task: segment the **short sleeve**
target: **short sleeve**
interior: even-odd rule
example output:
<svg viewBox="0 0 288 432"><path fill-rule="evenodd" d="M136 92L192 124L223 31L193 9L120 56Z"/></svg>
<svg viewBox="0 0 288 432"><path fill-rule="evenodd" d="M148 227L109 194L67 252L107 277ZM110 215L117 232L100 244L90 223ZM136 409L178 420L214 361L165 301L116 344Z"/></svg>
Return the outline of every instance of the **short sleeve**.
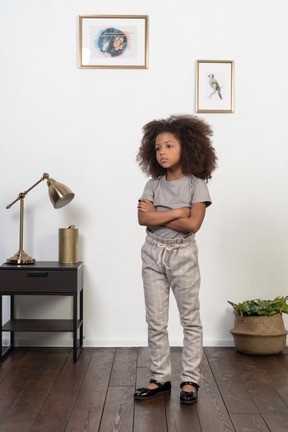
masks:
<svg viewBox="0 0 288 432"><path fill-rule="evenodd" d="M154 183L153 179L150 179L146 184L144 188L144 190L140 199L146 199L152 202L154 201L154 190L153 183Z"/></svg>
<svg viewBox="0 0 288 432"><path fill-rule="evenodd" d="M203 180L198 178L194 178L194 181L192 181L192 204L202 202L206 203L206 207L211 206L212 202L206 182Z"/></svg>

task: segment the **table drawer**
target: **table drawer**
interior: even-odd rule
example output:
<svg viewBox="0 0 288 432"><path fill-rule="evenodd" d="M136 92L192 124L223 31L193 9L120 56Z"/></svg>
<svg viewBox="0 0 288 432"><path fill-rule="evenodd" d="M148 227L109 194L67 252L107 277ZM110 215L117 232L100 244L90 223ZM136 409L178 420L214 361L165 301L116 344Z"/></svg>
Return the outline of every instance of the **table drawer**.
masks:
<svg viewBox="0 0 288 432"><path fill-rule="evenodd" d="M83 284L78 279L80 275L74 270L57 271L42 269L32 269L30 268L26 270L21 269L20 271L10 270L0 271L0 292L14 292L25 293L29 292L50 293L77 293L77 286L81 289Z"/></svg>

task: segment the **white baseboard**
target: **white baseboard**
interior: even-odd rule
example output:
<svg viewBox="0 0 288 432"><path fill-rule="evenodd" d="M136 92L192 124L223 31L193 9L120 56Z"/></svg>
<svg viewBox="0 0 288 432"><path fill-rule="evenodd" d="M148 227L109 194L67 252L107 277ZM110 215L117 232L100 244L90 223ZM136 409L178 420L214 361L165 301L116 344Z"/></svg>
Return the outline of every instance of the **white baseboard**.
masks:
<svg viewBox="0 0 288 432"><path fill-rule="evenodd" d="M142 347L147 346L147 339L143 340L112 340L108 341L100 340L84 340L84 346L89 347ZM223 339L219 340L204 340L203 345L209 347L209 346L218 347L227 347L234 346L234 341L230 339ZM184 345L182 339L177 340L170 340L170 347L176 346L176 347Z"/></svg>
<svg viewBox="0 0 288 432"><path fill-rule="evenodd" d="M72 337L68 338L61 335L55 336L55 333L51 336L46 334L43 336L27 337L27 335L24 336L18 335L15 341L15 346L22 347L72 347L73 345ZM99 339L89 340L84 339L83 343L83 347L143 347L147 346L147 339L143 339L137 340L133 339L123 340L103 340ZM227 347L234 346L233 339L227 339L222 339L204 340L203 345L209 347ZM182 346L182 339L177 340L170 340L170 346ZM3 338L3 345L7 345L9 343L9 339Z"/></svg>

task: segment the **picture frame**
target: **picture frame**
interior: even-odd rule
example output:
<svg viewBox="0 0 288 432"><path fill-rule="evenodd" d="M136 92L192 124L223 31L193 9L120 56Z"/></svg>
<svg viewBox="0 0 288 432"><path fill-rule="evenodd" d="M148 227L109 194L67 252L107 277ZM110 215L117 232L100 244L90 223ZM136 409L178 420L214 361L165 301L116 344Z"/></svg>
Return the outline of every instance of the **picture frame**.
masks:
<svg viewBox="0 0 288 432"><path fill-rule="evenodd" d="M234 61L230 60L197 60L196 81L196 112L201 113L230 113L234 112Z"/></svg>
<svg viewBox="0 0 288 432"><path fill-rule="evenodd" d="M148 69L148 15L79 15L79 68L123 68L144 69Z"/></svg>

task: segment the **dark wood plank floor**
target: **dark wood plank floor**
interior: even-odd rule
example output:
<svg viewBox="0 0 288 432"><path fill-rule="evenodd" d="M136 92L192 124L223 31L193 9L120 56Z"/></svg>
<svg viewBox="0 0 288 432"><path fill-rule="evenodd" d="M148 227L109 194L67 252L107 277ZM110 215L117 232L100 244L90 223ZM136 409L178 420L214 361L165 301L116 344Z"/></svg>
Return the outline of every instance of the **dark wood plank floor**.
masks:
<svg viewBox="0 0 288 432"><path fill-rule="evenodd" d="M205 348L201 369L201 385L198 404L191 406L179 405L179 373L181 369L181 348L171 348L171 359L173 370L171 396L161 396L149 401L133 401L134 387L145 386L149 379L148 354L147 348L84 348L77 363L73 363L72 350L68 348L41 348L27 349L17 348L10 352L0 363L0 432L117 432L245 432L288 432L288 349L278 356L249 356L238 353L234 348Z"/></svg>

